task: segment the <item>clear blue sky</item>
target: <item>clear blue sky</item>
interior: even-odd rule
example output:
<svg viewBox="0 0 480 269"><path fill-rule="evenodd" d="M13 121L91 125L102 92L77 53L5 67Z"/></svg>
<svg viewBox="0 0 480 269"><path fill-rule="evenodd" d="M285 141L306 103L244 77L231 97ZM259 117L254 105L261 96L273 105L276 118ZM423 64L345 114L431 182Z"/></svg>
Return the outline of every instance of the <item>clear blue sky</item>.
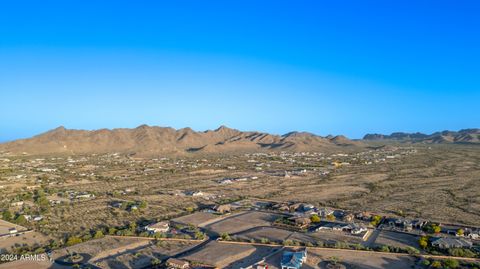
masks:
<svg viewBox="0 0 480 269"><path fill-rule="evenodd" d="M480 127L480 1L186 1L19 1L2 1L0 11L0 141L26 137L63 125L68 128L85 129L133 127L143 124L178 127L189 126L196 130L212 129L224 124L238 129L266 131L279 134L294 130L314 132L321 135L340 134L358 138L369 132L417 131L426 132L449 129Z"/></svg>

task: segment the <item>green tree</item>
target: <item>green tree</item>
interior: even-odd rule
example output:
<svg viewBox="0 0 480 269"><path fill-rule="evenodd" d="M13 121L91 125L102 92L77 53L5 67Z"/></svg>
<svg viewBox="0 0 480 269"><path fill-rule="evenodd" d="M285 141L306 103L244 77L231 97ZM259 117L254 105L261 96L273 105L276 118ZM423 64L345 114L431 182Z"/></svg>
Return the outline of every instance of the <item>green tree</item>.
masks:
<svg viewBox="0 0 480 269"><path fill-rule="evenodd" d="M231 240L231 238L229 234L227 233L222 233L221 236L222 240L229 241Z"/></svg>
<svg viewBox="0 0 480 269"><path fill-rule="evenodd" d="M425 226L424 230L429 233L440 233L441 231L441 227L437 224L432 223L430 224L426 226Z"/></svg>
<svg viewBox="0 0 480 269"><path fill-rule="evenodd" d="M311 219L311 222L316 223L317 223L321 221L320 217L317 215L312 215L310 219Z"/></svg>
<svg viewBox="0 0 480 269"><path fill-rule="evenodd" d="M388 246L384 245L382 247L381 245L380 251L383 252L390 252L390 248Z"/></svg>
<svg viewBox="0 0 480 269"><path fill-rule="evenodd" d="M3 220L10 221L12 218L12 214L9 210L5 210L4 212L3 210L2 216Z"/></svg>
<svg viewBox="0 0 480 269"><path fill-rule="evenodd" d="M109 227L111 228L108 228L108 233L109 235L113 235L116 234L117 230L117 229L113 227Z"/></svg>
<svg viewBox="0 0 480 269"><path fill-rule="evenodd" d="M381 221L382 217L378 215L376 215L372 217L371 225L375 226L379 225L380 221Z"/></svg>
<svg viewBox="0 0 480 269"><path fill-rule="evenodd" d="M205 238L205 234L200 231L197 230L194 235L195 239L200 240L206 239ZM229 237L227 233L228 239Z"/></svg>
<svg viewBox="0 0 480 269"><path fill-rule="evenodd" d="M431 264L429 260L428 259L424 259L421 261L421 265L425 266L425 267L430 265Z"/></svg>
<svg viewBox="0 0 480 269"><path fill-rule="evenodd" d="M419 254L420 252L419 250L413 247L409 246L408 245L405 249L408 254Z"/></svg>
<svg viewBox="0 0 480 269"><path fill-rule="evenodd" d="M104 236L103 232L101 230L97 230L94 235L93 238L96 239L103 238Z"/></svg>
<svg viewBox="0 0 480 269"><path fill-rule="evenodd" d="M82 243L82 239L76 236L72 236L68 238L66 244L64 245L68 246L71 246L77 244Z"/></svg>
<svg viewBox="0 0 480 269"><path fill-rule="evenodd" d="M431 263L431 267L434 268L442 268L442 263L439 261L434 261Z"/></svg>
<svg viewBox="0 0 480 269"><path fill-rule="evenodd" d="M158 259L157 258L153 258L151 261L151 265L155 267L160 265L161 261Z"/></svg>
<svg viewBox="0 0 480 269"><path fill-rule="evenodd" d="M456 234L460 236L463 236L464 234L464 230L460 228L460 229L457 230Z"/></svg>
<svg viewBox="0 0 480 269"><path fill-rule="evenodd" d="M131 221L129 225L129 229L133 234L136 230L137 226L136 222L132 221L132 223Z"/></svg>
<svg viewBox="0 0 480 269"><path fill-rule="evenodd" d="M429 241L427 236L424 236L420 237L420 238L418 242L420 246L422 249L426 249L428 246L428 241Z"/></svg>
<svg viewBox="0 0 480 269"><path fill-rule="evenodd" d="M446 259L444 262L444 264L447 268L452 269L458 268L459 266L459 262L457 260L451 259Z"/></svg>
<svg viewBox="0 0 480 269"><path fill-rule="evenodd" d="M16 223L19 225L24 225L27 221L24 215L18 215L15 220L15 224Z"/></svg>
<svg viewBox="0 0 480 269"><path fill-rule="evenodd" d="M141 209L145 209L147 206L148 205L146 201L141 201L139 205L140 210Z"/></svg>

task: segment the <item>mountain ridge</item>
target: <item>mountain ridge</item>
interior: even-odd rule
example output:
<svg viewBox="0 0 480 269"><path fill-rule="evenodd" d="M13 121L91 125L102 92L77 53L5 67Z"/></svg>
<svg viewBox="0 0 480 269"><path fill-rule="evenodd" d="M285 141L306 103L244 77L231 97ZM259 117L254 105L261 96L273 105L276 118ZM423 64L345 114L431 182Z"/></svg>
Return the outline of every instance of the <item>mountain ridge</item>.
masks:
<svg viewBox="0 0 480 269"><path fill-rule="evenodd" d="M416 132L415 133L397 132L392 133L389 135L380 134L376 133L372 134L366 134L363 138L363 140L368 141L385 141L389 140L401 142L422 143L440 144L443 143L461 143L480 144L480 129L476 128L471 128L469 129L462 129L458 131L451 131L447 130L438 132L435 132L431 134L427 134Z"/></svg>
<svg viewBox="0 0 480 269"><path fill-rule="evenodd" d="M333 149L339 147L359 147L363 146L362 142L354 141L342 136L336 136L331 138L323 137L307 132L292 132L282 135L277 135L263 132L251 131L240 131L223 125L214 130L195 131L188 127L176 130L170 127L150 126L144 124L134 128L123 128L88 130L67 129L63 125L27 139L22 139L0 144L0 150L14 153L45 154L65 153L74 154L120 152L132 154L145 155L201 153L223 153L280 150L285 151L316 151Z"/></svg>

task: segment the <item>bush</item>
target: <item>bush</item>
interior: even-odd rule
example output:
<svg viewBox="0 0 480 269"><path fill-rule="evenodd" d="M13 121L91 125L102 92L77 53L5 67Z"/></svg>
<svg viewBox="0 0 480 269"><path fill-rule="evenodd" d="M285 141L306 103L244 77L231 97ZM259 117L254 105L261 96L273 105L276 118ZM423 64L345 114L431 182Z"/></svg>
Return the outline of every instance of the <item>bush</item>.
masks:
<svg viewBox="0 0 480 269"><path fill-rule="evenodd" d="M2 219L8 221L10 221L12 218L12 213L10 211L6 210L2 212Z"/></svg>
<svg viewBox="0 0 480 269"><path fill-rule="evenodd" d="M468 249L453 248L448 250L449 255L454 256L461 257L465 257L472 258L476 257L476 254L472 251Z"/></svg>
<svg viewBox="0 0 480 269"><path fill-rule="evenodd" d="M93 237L94 239L98 239L104 237L104 235L102 231L101 230L97 230L99 231L96 231Z"/></svg>
<svg viewBox="0 0 480 269"><path fill-rule="evenodd" d="M444 261L444 265L448 268L451 269L458 268L459 266L459 262L457 260L451 259L447 259Z"/></svg>
<svg viewBox="0 0 480 269"><path fill-rule="evenodd" d="M442 265L440 261L434 261L431 263L431 267L434 268L442 268Z"/></svg>
<svg viewBox="0 0 480 269"><path fill-rule="evenodd" d="M74 236L72 236L68 238L66 244L64 245L69 246L70 246L81 243L83 242L81 238Z"/></svg>
<svg viewBox="0 0 480 269"><path fill-rule="evenodd" d="M420 263L422 266L429 266L431 264L429 260L427 259L422 260Z"/></svg>
<svg viewBox="0 0 480 269"><path fill-rule="evenodd" d="M222 233L221 236L222 240L229 241L231 240L231 238L229 234L227 233Z"/></svg>
<svg viewBox="0 0 480 269"><path fill-rule="evenodd" d="M390 248L388 246L384 245L382 246L381 246L379 250L382 252L390 252Z"/></svg>
<svg viewBox="0 0 480 269"><path fill-rule="evenodd" d="M15 223L17 223L19 225L24 225L27 221L24 215L18 215L16 219L15 218Z"/></svg>
<svg viewBox="0 0 480 269"><path fill-rule="evenodd" d="M420 252L419 250L413 247L407 246L405 249L405 251L409 254L419 254Z"/></svg>

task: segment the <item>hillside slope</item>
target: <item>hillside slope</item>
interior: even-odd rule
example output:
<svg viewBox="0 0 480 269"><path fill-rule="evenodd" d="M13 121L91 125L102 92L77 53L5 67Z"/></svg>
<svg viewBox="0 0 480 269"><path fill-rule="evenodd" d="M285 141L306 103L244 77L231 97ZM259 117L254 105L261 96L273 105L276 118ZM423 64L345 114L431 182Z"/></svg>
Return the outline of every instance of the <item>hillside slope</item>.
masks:
<svg viewBox="0 0 480 269"><path fill-rule="evenodd" d="M13 141L8 143L0 144L0 150L18 154L22 153L33 154L45 154L64 153L73 154L118 152L142 155L199 153L220 153L243 152L276 150L285 151L318 151L332 149L340 147L355 147L362 146L361 142L348 140L345 136L323 137L309 133L292 132L281 136L258 132L244 132L223 126L215 130L210 130L202 132L197 132L189 128L185 128L177 130L172 128L142 125L136 128L103 129L90 131L84 130L75 130L59 127L31 138Z"/></svg>

